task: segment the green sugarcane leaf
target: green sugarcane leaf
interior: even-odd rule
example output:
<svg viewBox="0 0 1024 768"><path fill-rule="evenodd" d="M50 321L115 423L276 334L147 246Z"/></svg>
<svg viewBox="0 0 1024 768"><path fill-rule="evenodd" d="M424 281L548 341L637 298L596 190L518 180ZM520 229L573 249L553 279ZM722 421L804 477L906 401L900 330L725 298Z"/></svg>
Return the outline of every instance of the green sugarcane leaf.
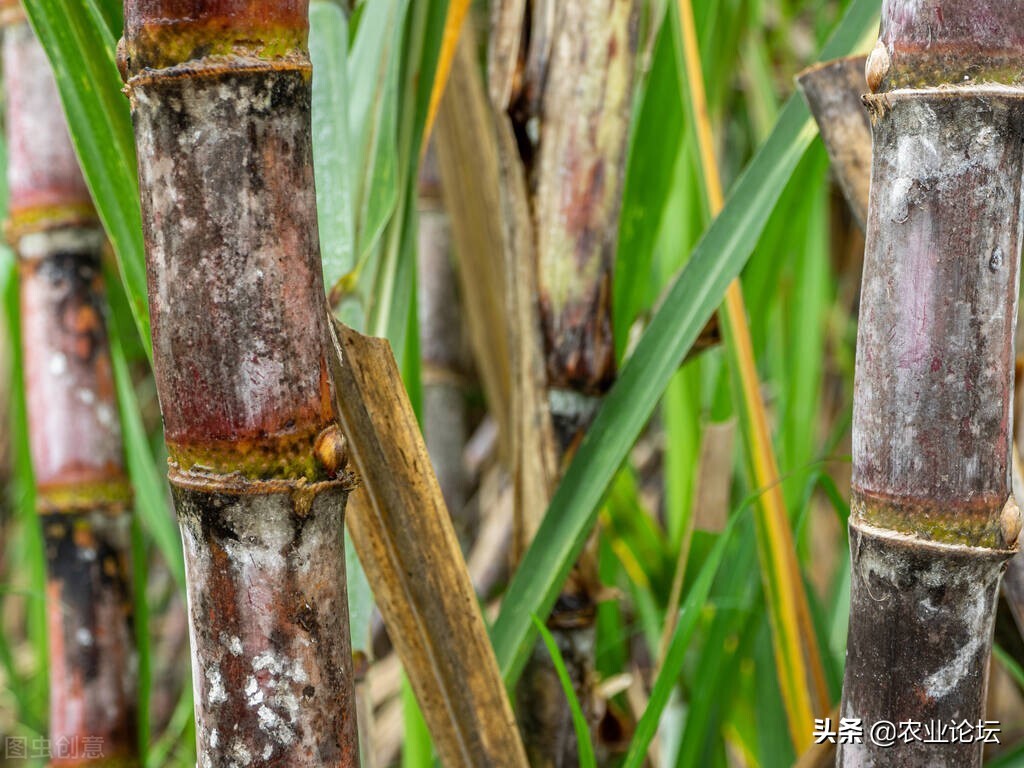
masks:
<svg viewBox="0 0 1024 768"><path fill-rule="evenodd" d="M172 574L179 588L185 590L184 564L180 537L169 507L169 499L163 474L159 471L148 442L140 408L121 341L126 331L118 326L115 313L110 313L110 342L112 363L120 415L127 467L134 493L134 506L144 529L151 536Z"/></svg>
<svg viewBox="0 0 1024 768"><path fill-rule="evenodd" d="M183 767L195 765L194 738L190 738L189 731L195 729L193 716L194 708L193 689L191 685L184 685L165 730L145 753L145 768L166 768L170 765ZM169 757L175 752L176 761L172 762Z"/></svg>
<svg viewBox="0 0 1024 768"><path fill-rule="evenodd" d="M705 631L697 662L685 682L686 690L713 690L723 692L701 705L690 708L680 733L677 752L672 757L676 768L695 768L706 764L705 756L722 741L723 724L740 694L739 677L749 650L745 643L764 626L763 595L760 588L754 526L750 523L739 530L727 556L731 566L719 576L711 602L715 610L709 625ZM695 567L694 585L699 584L702 571ZM695 543L708 534L698 531L695 535ZM769 674L774 676L774 663L769 669ZM716 553L712 545L709 555ZM785 739L788 732L784 729L782 733Z"/></svg>
<svg viewBox="0 0 1024 768"><path fill-rule="evenodd" d="M27 405L24 376L15 374L11 393L10 434L14 497L10 500L17 519L19 540L7 567L27 575L26 614L26 635L38 668L37 673L19 681L23 686L21 715L27 726L38 731L46 721L48 690L46 590L46 565L44 541L36 510L36 495L29 443ZM9 250L5 249L8 271L3 298L11 356L11 371L24 371L22 356L17 270Z"/></svg>
<svg viewBox="0 0 1024 768"><path fill-rule="evenodd" d="M133 617L134 635L136 649L137 679L137 705L136 716L138 745L141 754L145 756L150 740L150 708L153 680L151 635L149 625L150 613L146 590L149 574L146 540L137 516L132 516L130 537L131 551Z"/></svg>
<svg viewBox="0 0 1024 768"><path fill-rule="evenodd" d="M412 5L409 9L402 61L402 84L398 130L399 196L394 213L383 234L380 251L369 284L370 307L366 327L371 334L388 338L394 351L414 408L419 412L420 384L416 299L416 255L418 244L418 215L416 203L418 192L418 168L424 142L423 133L440 50L442 46L448 5L447 0L430 0Z"/></svg>
<svg viewBox="0 0 1024 768"><path fill-rule="evenodd" d="M347 82L350 86L348 102L349 136L355 155L353 180L357 263L362 264L368 258L394 212L399 192L397 132L400 66L408 0L382 0L364 5L348 60Z"/></svg>
<svg viewBox="0 0 1024 768"><path fill-rule="evenodd" d="M646 708L637 726L622 768L640 768L646 759L647 751L656 732L661 715L679 679L686 653L697 625L701 610L707 600L716 574L721 563L732 534L741 515L734 514L725 530L716 542L702 565L701 569L680 609L678 621Z"/></svg>
<svg viewBox="0 0 1024 768"><path fill-rule="evenodd" d="M576 737L580 768L596 768L596 761L587 720L583 712L560 650L554 637L544 624L535 615L531 617L534 626L539 633L549 653L570 708Z"/></svg>
<svg viewBox="0 0 1024 768"><path fill-rule="evenodd" d="M676 278L599 411L556 492L544 520L510 584L491 635L506 684L515 683L536 637L529 615L547 615L592 529L601 499L699 331L722 301L727 286L739 273L751 253L785 185L817 132L809 113L798 94L789 98L770 137L752 160L735 185L724 208L698 244L682 272ZM877 0L855 0L822 54L829 59L850 52L874 22L878 6Z"/></svg>
<svg viewBox="0 0 1024 768"><path fill-rule="evenodd" d="M84 4L67 0L25 0L26 14L52 65L75 149L94 203L116 253L119 270L139 332L151 357L144 248L135 157L135 147L128 102L121 90L123 86L115 61L115 40L107 21L110 16L100 10L99 0Z"/></svg>
<svg viewBox="0 0 1024 768"><path fill-rule="evenodd" d="M111 37L115 39L120 36L123 28L123 2L119 0L86 0L86 6L95 19L101 20L109 31Z"/></svg>
<svg viewBox="0 0 1024 768"><path fill-rule="evenodd" d="M597 603L595 624L596 634L595 669L602 680L622 673L626 670L629 635L627 631L626 621L619 600L602 600ZM612 536L606 530L602 530L599 539L598 548L598 574L600 583L604 585L612 585L617 583L622 567L616 558L613 548Z"/></svg>
<svg viewBox="0 0 1024 768"><path fill-rule="evenodd" d="M1024 768L1024 740L1016 745L1011 747L987 763L987 768Z"/></svg>
<svg viewBox="0 0 1024 768"><path fill-rule="evenodd" d="M313 0L310 5L310 56L313 68L312 97L312 133L318 220L325 285L329 291L355 266L354 245L354 219L352 195L354 176L349 135L348 79L348 27L344 13L337 4L328 0Z"/></svg>
<svg viewBox="0 0 1024 768"><path fill-rule="evenodd" d="M754 677L754 697L759 705L756 712L758 754L762 759L763 768L789 768L795 761L794 749L789 734L788 720L779 684L770 627L767 616L760 627L753 655Z"/></svg>
<svg viewBox="0 0 1024 768"><path fill-rule="evenodd" d="M432 768L434 764L434 752L428 728L415 694L407 677L403 676L401 683L401 694L403 729L403 737L401 761L401 768Z"/></svg>
<svg viewBox="0 0 1024 768"><path fill-rule="evenodd" d="M613 285L613 326L617 355L621 358L626 347L629 330L639 314L648 307L654 249L675 177L676 164L665 160L679 155L683 139L683 107L675 53L676 38L670 25L662 23L655 43L650 73L646 82L630 143L620 219ZM659 152L649 152L650 146L658 146Z"/></svg>
<svg viewBox="0 0 1024 768"><path fill-rule="evenodd" d="M6 416L9 433L4 436L9 442L12 477L6 487L0 486L0 506L14 511L19 524L4 544L8 574L20 572L29 576L29 590L27 635L39 662L46 658L45 571L42 538L36 517L34 487L27 436L27 423L23 370L21 362L19 297L16 258L11 248L0 243L0 302L2 309L3 338L0 342L0 358L9 362L12 375L11 389L3 391L11 400ZM30 727L38 730L44 722L46 687L45 674L26 680L16 664L12 637L0 631L0 662L7 681L7 689L12 692L17 703L17 711ZM0 134L0 211L5 218L8 210L7 161L6 138ZM0 598L6 597L7 587L0 588ZM0 599L0 611L5 603Z"/></svg>
<svg viewBox="0 0 1024 768"><path fill-rule="evenodd" d="M1011 653L997 643L993 643L993 655L1006 670L1014 680L1018 687L1024 690L1024 670Z"/></svg>

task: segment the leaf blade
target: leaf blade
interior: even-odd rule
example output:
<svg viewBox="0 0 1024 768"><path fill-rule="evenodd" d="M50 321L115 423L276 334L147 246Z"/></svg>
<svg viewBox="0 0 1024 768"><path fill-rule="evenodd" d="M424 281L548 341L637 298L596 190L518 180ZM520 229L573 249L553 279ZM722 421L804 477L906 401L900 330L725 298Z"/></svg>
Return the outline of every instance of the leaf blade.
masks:
<svg viewBox="0 0 1024 768"><path fill-rule="evenodd" d="M579 755L580 768L596 768L596 760L590 734L590 729L575 691L562 654L553 635L535 614L531 619L547 649L568 702L572 717Z"/></svg>
<svg viewBox="0 0 1024 768"><path fill-rule="evenodd" d="M648 748L655 735L661 715L680 676L687 648L696 628L701 606L707 601L715 575L718 571L740 514L734 514L725 530L718 539L702 565L701 569L680 610L678 621L646 708L636 728L623 768L640 768L646 758Z"/></svg>

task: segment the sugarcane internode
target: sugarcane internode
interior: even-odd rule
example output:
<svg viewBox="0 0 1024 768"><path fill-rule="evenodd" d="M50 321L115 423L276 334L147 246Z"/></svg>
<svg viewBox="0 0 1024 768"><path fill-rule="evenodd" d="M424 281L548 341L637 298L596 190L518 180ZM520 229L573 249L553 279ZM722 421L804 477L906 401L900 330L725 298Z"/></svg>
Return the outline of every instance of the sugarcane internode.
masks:
<svg viewBox="0 0 1024 768"><path fill-rule="evenodd" d="M48 61L15 1L0 8L4 29L3 53L10 204L6 233L18 256L20 312L29 441L47 567L46 606L49 655L50 698L47 757L51 766L139 766L136 730L136 667L129 572L130 486L126 476L105 321L105 305L100 267L104 238L77 163Z"/></svg>
<svg viewBox="0 0 1024 768"><path fill-rule="evenodd" d="M851 616L841 717L871 722L983 720L996 596L1005 562L1016 551L1021 522L1010 484L1014 329L1021 244L1021 185L1024 172L1024 89L1018 87L1024 61L1018 41L1024 33L1015 2L967 2L885 2L880 42L867 61L873 159L857 355L853 433L853 487L850 526L852 565ZM839 765L980 766L982 742L944 743L914 741L882 747L869 741L839 745Z"/></svg>
<svg viewBox="0 0 1024 768"><path fill-rule="evenodd" d="M125 4L125 36L118 50L135 124L147 259L155 374L170 458L170 483L183 537L188 586L200 766L358 766L344 561L344 506L352 481L335 411L334 390L326 353L327 313L320 262L310 135L311 69L306 49L308 3L295 0L273 4L231 0L201 3L139 0Z"/></svg>

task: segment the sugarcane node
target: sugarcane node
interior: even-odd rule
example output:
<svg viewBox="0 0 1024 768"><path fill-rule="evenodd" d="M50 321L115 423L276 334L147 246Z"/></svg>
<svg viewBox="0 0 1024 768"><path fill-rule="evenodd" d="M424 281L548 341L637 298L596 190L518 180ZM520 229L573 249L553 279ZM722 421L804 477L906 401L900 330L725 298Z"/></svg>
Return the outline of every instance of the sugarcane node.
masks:
<svg viewBox="0 0 1024 768"><path fill-rule="evenodd" d="M225 0L211 0L190 13L182 13L180 6L170 0L155 0L151 2L127 3L125 10L124 35L126 52L124 58L130 73L168 68L180 63L210 57L228 57L240 53L268 60L286 57L293 53L306 51L308 35L307 1L289 0L272 3Z"/></svg>
<svg viewBox="0 0 1024 768"><path fill-rule="evenodd" d="M332 424L323 430L317 438L314 448L314 452L318 460L330 477L335 478L344 470L348 462L348 455L347 440L337 424Z"/></svg>
<svg viewBox="0 0 1024 768"><path fill-rule="evenodd" d="M936 503L930 500L905 498L879 492L855 488L851 495L851 520L923 542L977 547L998 550L1014 546L1010 544L1002 545L1006 540L1002 517L996 510L1006 510L998 498L989 493L971 501Z"/></svg>
<svg viewBox="0 0 1024 768"><path fill-rule="evenodd" d="M272 59L266 59L257 56L247 55L243 52L234 55L208 56L168 66L162 69L146 69L130 75L122 91L128 95L133 107L135 106L134 95L135 89L149 85L158 85L180 80L191 82L201 79L216 79L226 75L242 75L296 72L306 81L311 81L312 69L308 57L297 55Z"/></svg>
<svg viewBox="0 0 1024 768"><path fill-rule="evenodd" d="M868 57L865 66L865 74L868 87L872 93L877 93L890 69L891 61L888 50L882 42L878 41Z"/></svg>
<svg viewBox="0 0 1024 768"><path fill-rule="evenodd" d="M84 511L98 511L112 517L130 512L132 499L132 489L126 476L120 476L109 480L75 480L64 483L56 482L38 486L36 505L38 514L45 516L57 516L80 513Z"/></svg>
<svg viewBox="0 0 1024 768"><path fill-rule="evenodd" d="M608 391L614 382L616 370L610 311L610 274L603 270L593 286L575 289L584 295L571 296L556 300L544 286L540 287L539 307L545 345L545 360L549 386L579 392L585 395L599 396Z"/></svg>
<svg viewBox="0 0 1024 768"><path fill-rule="evenodd" d="M567 585L558 598L546 623L549 628L560 630L578 629L592 626L596 618L596 604L590 594L578 585Z"/></svg>
<svg viewBox="0 0 1024 768"><path fill-rule="evenodd" d="M1019 3L1008 0L972 0L968 2L953 2L949 0L922 0L918 2L885 2L882 9L879 39L888 49L893 64L886 78L886 88L926 87L946 83L983 82L1020 83L1024 70L1024 28L1020 24Z"/></svg>
<svg viewBox="0 0 1024 768"><path fill-rule="evenodd" d="M1014 496L1011 493L1002 509L1000 517L1000 527L1005 547L1009 549L1016 548L1021 530L1022 526L1021 512Z"/></svg>
<svg viewBox="0 0 1024 768"><path fill-rule="evenodd" d="M25 258L19 247L20 240L29 235L42 232L50 232L58 229L75 227L94 228L98 226L99 221L96 213L90 201L68 201L49 204L37 204L21 207L11 206L8 217L3 226L5 239L18 251L19 258Z"/></svg>
<svg viewBox="0 0 1024 768"><path fill-rule="evenodd" d="M868 113L869 119L873 126L887 114L891 109L892 105L888 98L889 93L883 92L878 94L870 93L862 95L861 101Z"/></svg>
<svg viewBox="0 0 1024 768"><path fill-rule="evenodd" d="M308 497L312 499L328 489L337 488L350 492L358 486L358 479L354 473L343 471L335 478L310 482L304 478L285 477L255 478L241 471L218 473L194 466L184 469L172 459L168 459L168 482L174 487L200 492L220 494L226 498L256 496L271 494L290 494L294 497Z"/></svg>

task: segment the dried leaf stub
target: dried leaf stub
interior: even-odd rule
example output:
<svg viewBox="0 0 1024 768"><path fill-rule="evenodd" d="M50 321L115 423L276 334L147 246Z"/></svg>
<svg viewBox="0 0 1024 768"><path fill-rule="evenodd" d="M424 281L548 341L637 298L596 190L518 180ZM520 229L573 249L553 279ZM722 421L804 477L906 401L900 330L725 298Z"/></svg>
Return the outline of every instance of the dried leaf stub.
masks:
<svg viewBox="0 0 1024 768"><path fill-rule="evenodd" d="M615 0L608 5L575 0L532 3L527 13L521 2L505 2L495 5L489 60L492 102L499 119L507 118L515 137L515 158L523 169L527 192L526 207L533 222L532 256L522 251L524 240L516 239L508 252L509 257L536 262L537 294L549 385L600 395L614 379L615 360L611 326L611 272L616 244L636 56L639 3L634 0ZM524 36L529 45L519 46Z"/></svg>
<svg viewBox="0 0 1024 768"><path fill-rule="evenodd" d="M504 111L509 107L515 93L520 89L521 76L519 59L522 37L524 33L524 19L528 0L499 0L491 5L492 18L488 52L488 92L491 103L499 110Z"/></svg>
<svg viewBox="0 0 1024 768"><path fill-rule="evenodd" d="M500 114L495 119L501 196L505 299L512 378L509 425L512 438L513 469L516 490L515 509L514 556L517 560L525 550L539 526L558 480L558 453L548 402L540 323L538 315L534 227L531 217L527 183L511 124Z"/></svg>
<svg viewBox="0 0 1024 768"><path fill-rule="evenodd" d="M1019 632L1024 633L1024 550L1020 550L1009 560L1002 582L1002 590L1013 615ZM1016 502L1019 527L1020 504L1024 502L1024 477L1018 452L1016 447L1013 452L1012 469L1012 478L1013 492Z"/></svg>
<svg viewBox="0 0 1024 768"><path fill-rule="evenodd" d="M733 446L736 430L735 418L722 422L712 422L706 425L701 446L694 492L694 527L699 530L715 532L721 532L725 530L728 517L731 486L733 478Z"/></svg>
<svg viewBox="0 0 1024 768"><path fill-rule="evenodd" d="M455 768L527 768L526 757L470 579L416 419L387 341L363 336L336 322L332 360L342 427L350 443L353 463L361 476L365 493L355 495L348 514L349 530L392 639L406 669L443 764Z"/></svg>
<svg viewBox="0 0 1024 768"><path fill-rule="evenodd" d="M860 227L864 230L866 225L871 166L871 138L868 114L861 100L869 85L865 78L865 56L855 56L824 63L807 69L798 76L798 83L817 123L830 160L832 170L849 205Z"/></svg>

